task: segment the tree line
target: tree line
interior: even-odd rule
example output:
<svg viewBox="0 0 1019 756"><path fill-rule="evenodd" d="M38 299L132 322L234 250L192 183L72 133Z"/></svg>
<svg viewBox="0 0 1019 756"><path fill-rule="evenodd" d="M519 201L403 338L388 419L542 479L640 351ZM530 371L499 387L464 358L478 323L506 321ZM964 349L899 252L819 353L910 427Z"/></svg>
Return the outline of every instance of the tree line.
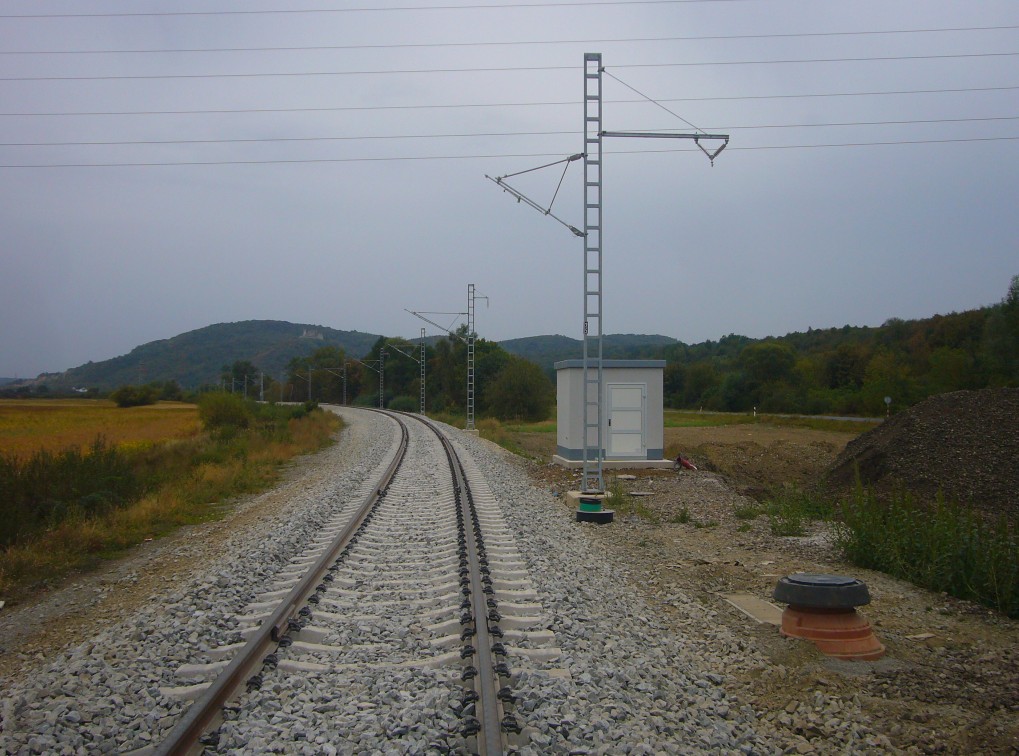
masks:
<svg viewBox="0 0 1019 756"><path fill-rule="evenodd" d="M366 355L352 356L339 346L323 346L309 355L291 358L284 375L277 380L261 371L251 361L238 361L222 369L221 389L235 392L244 391L249 398L262 398L269 401L342 403L415 412L420 410L421 383L420 344L381 336ZM555 391L551 381L536 364L507 352L495 342L474 338L475 408L478 414L505 420L546 420L554 405ZM465 415L467 408L467 328L462 325L459 331L425 346L425 403L428 414ZM383 396L380 404L380 383Z"/></svg>
<svg viewBox="0 0 1019 756"><path fill-rule="evenodd" d="M695 345L675 344L664 348L666 403L673 407L734 411L752 411L816 414L885 415L887 397L891 399L891 411L900 410L936 393L1001 386L1019 387L1019 275L1013 277L1006 296L995 306L912 321L892 318L879 327L849 327L815 330L762 340L733 335Z"/></svg>

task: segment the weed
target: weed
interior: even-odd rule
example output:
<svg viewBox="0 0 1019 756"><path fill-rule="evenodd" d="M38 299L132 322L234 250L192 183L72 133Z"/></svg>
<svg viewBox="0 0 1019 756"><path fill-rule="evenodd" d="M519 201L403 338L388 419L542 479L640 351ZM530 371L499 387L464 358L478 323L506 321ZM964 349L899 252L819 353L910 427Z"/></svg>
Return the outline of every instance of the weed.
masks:
<svg viewBox="0 0 1019 756"><path fill-rule="evenodd" d="M766 502L766 509L772 534L780 536L802 536L806 534L806 523L810 521L831 519L834 513L834 507L830 501L812 492L793 487L787 487L779 492L776 497Z"/></svg>
<svg viewBox="0 0 1019 756"><path fill-rule="evenodd" d="M0 455L0 489L5 495L0 501L0 592L23 590L26 585L62 575L69 570L91 566L99 556L108 556L148 538L165 533L177 526L209 519L215 513L207 503L263 488L277 479L281 460L325 446L340 421L336 415L299 407L299 421L293 407L264 408L251 409L252 427L227 434L218 432L187 438L132 444L126 449L110 445L100 436L86 450L76 447L54 453L43 447L25 460L8 453ZM132 410L108 410L116 414Z"/></svg>
<svg viewBox="0 0 1019 756"><path fill-rule="evenodd" d="M882 501L858 482L852 498L841 508L841 521L836 528L836 543L846 558L859 566L880 570L927 588L984 604L1010 617L1019 617L1019 534L1004 518L996 523L986 522L970 511L939 496L931 507L917 504L909 494L898 493Z"/></svg>
<svg viewBox="0 0 1019 756"><path fill-rule="evenodd" d="M686 506L682 506L677 513L673 515L669 518L669 522L673 524L687 524L691 522L691 516L687 507Z"/></svg>
<svg viewBox="0 0 1019 756"><path fill-rule="evenodd" d="M763 513L763 509L755 502L753 503L740 505L734 508L734 514L737 519L742 520L749 520L756 519L759 515Z"/></svg>

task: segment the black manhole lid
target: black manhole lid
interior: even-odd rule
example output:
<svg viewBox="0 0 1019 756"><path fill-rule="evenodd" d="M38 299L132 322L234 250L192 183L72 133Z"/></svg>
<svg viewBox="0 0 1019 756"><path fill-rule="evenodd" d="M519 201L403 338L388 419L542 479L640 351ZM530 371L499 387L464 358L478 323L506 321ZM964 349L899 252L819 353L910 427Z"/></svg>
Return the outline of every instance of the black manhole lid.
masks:
<svg viewBox="0 0 1019 756"><path fill-rule="evenodd" d="M858 579L846 576L804 573L797 573L780 579L773 593L775 600L799 607L819 609L849 609L870 603L869 592L866 585Z"/></svg>
<svg viewBox="0 0 1019 756"><path fill-rule="evenodd" d="M797 573L788 576L787 579L791 582L800 585L827 586L845 586L861 582L855 578L845 576L825 574L801 573Z"/></svg>

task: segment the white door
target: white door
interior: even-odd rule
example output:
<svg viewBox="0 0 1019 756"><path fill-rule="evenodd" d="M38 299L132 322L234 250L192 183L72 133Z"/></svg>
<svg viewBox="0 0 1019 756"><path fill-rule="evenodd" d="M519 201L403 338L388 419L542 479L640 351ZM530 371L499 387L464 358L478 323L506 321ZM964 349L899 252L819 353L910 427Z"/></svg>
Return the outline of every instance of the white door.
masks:
<svg viewBox="0 0 1019 756"><path fill-rule="evenodd" d="M646 456L645 423L646 384L607 384L608 402L608 441L606 453L609 458Z"/></svg>

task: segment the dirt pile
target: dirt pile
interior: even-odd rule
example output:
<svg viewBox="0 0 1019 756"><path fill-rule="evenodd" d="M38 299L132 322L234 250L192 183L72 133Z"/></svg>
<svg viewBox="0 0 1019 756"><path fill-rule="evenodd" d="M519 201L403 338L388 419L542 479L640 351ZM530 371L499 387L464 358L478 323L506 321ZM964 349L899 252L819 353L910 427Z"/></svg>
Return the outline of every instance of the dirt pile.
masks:
<svg viewBox="0 0 1019 756"><path fill-rule="evenodd" d="M830 487L841 489L853 485L857 468L864 485L880 494L900 490L910 491L920 502L933 501L939 489L949 501L971 506L981 513L993 516L1004 514L1014 521L1019 519L1019 389L1003 388L948 393L929 398L850 442L832 464L825 477Z"/></svg>

